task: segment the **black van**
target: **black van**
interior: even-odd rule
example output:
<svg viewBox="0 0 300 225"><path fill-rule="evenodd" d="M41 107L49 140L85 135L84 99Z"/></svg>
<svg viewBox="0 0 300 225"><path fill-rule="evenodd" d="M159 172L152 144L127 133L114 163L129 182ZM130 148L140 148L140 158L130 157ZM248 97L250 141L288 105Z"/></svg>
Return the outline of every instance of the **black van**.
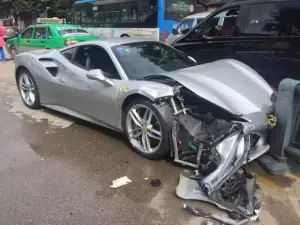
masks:
<svg viewBox="0 0 300 225"><path fill-rule="evenodd" d="M204 63L226 58L233 58L245 63L257 71L260 75L264 77L269 84L276 89L281 80L287 77L300 80L300 0L248 0L246 1L238 1L224 6L213 13L187 33L172 44L175 47L196 59L200 63Z"/></svg>

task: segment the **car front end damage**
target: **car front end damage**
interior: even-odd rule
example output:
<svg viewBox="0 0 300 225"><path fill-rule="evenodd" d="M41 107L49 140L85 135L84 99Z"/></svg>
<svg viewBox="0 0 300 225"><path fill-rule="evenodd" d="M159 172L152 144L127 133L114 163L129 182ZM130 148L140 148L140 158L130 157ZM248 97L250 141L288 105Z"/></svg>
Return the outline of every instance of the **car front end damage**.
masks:
<svg viewBox="0 0 300 225"><path fill-rule="evenodd" d="M175 162L191 167L195 170L191 173L181 175L179 184L176 190L177 195L181 198L186 199L198 200L212 203L223 209L233 212L245 219L253 219L257 218L261 205L255 194L256 188L255 177L247 170L247 163L253 160L267 152L269 148L267 140L270 129L275 125L276 121L272 115L272 107L267 111L237 116L222 108L202 98L185 87L181 85L173 87L174 91L174 97L163 98L158 100L159 105L168 104L173 108L173 121L170 130L171 130L172 154Z"/></svg>

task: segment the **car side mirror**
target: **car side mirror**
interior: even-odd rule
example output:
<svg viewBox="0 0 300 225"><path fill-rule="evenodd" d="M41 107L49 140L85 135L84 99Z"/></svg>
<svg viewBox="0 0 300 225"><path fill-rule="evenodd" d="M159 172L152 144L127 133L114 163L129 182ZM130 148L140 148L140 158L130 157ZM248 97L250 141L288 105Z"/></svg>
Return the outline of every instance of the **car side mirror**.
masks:
<svg viewBox="0 0 300 225"><path fill-rule="evenodd" d="M105 77L102 70L98 69L96 69L88 71L86 75L88 79L97 81L102 83L106 85L107 86L113 86L114 84L111 80Z"/></svg>
<svg viewBox="0 0 300 225"><path fill-rule="evenodd" d="M178 33L176 29L174 27L172 30L172 34L175 35L179 34Z"/></svg>

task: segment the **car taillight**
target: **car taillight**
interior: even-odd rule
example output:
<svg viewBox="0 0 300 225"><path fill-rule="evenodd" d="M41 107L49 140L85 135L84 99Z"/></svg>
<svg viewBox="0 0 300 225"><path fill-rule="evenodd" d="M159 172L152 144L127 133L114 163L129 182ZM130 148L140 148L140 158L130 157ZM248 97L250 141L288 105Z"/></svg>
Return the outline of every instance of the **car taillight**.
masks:
<svg viewBox="0 0 300 225"><path fill-rule="evenodd" d="M68 46L79 43L75 40L66 40L64 44L66 45L64 46Z"/></svg>

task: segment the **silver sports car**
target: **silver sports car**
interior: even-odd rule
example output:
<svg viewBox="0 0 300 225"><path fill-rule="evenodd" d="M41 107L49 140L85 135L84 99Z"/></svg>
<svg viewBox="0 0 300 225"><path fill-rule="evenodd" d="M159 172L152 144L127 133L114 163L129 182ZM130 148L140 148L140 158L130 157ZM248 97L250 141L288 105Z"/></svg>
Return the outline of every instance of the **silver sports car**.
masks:
<svg viewBox="0 0 300 225"><path fill-rule="evenodd" d="M269 148L266 138L269 130L267 119L272 110L274 96L272 88L253 70L239 61L228 59L202 65L198 65L194 59L175 49L160 42L138 39L131 39L127 38L84 42L58 50L40 50L19 54L16 58L16 80L20 93L25 105L30 108L37 109L42 106L56 110L105 127L124 132L132 146L139 154L151 159L159 159L170 154L176 162L197 168L203 176L200 183L207 196L212 196L223 187L225 181L233 181L239 169L246 163L264 154ZM243 215L249 214L244 210Z"/></svg>

